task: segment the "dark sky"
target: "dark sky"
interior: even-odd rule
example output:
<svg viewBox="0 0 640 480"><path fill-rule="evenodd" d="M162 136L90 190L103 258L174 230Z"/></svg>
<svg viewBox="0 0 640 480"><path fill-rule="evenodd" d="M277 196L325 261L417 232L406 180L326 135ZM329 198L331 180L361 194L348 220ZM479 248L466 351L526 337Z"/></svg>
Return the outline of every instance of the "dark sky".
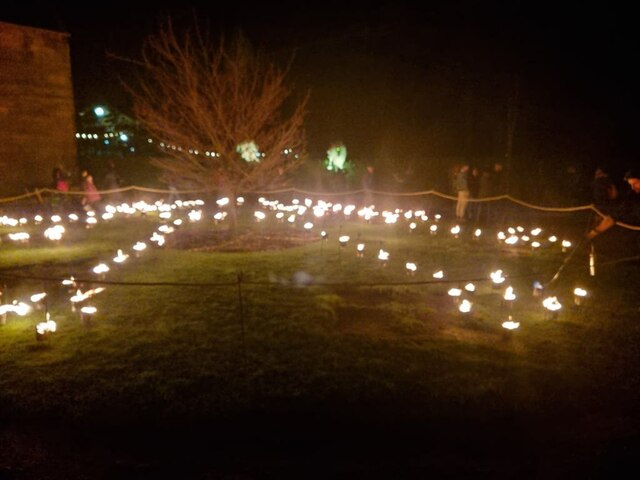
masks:
<svg viewBox="0 0 640 480"><path fill-rule="evenodd" d="M321 157L331 142L345 141L352 159L384 165L393 159L396 164L414 163L437 157L464 157L479 160L503 156L506 148L507 113L509 105L518 107L513 155L549 162L579 162L589 169L598 162L621 170L637 157L636 113L638 105L638 75L634 63L638 41L634 17L622 1L587 7L586 2L441 1L410 8L407 2L317 3L263 2L256 7L244 2L211 2L205 6L159 7L151 9L133 4L93 4L85 8L22 2L0 12L0 20L69 32L77 109L101 102L127 109L130 105L117 79L128 74L126 65L105 55L109 51L122 56L136 56L146 35L154 31L162 18L169 14L180 26L196 21L208 24L211 32L229 34L241 28L254 44L284 60L295 53L291 79L300 90L311 89L311 102L307 125L310 153Z"/></svg>

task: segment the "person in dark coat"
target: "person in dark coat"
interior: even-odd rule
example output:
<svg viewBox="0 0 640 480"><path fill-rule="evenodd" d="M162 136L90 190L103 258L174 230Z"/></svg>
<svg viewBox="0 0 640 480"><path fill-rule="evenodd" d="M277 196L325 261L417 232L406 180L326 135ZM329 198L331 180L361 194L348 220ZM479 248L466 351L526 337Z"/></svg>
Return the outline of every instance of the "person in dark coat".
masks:
<svg viewBox="0 0 640 480"><path fill-rule="evenodd" d="M618 190L614 182L606 172L600 168L596 168L594 175L594 179L592 183L592 198L594 206L603 213L610 214L617 206L619 198Z"/></svg>
<svg viewBox="0 0 640 480"><path fill-rule="evenodd" d="M629 191L620 204L608 215L604 216L601 220L592 230L588 232L587 237L590 240L614 226L616 222L620 222L635 226L640 226L640 169L631 169L625 173L624 179L630 187Z"/></svg>

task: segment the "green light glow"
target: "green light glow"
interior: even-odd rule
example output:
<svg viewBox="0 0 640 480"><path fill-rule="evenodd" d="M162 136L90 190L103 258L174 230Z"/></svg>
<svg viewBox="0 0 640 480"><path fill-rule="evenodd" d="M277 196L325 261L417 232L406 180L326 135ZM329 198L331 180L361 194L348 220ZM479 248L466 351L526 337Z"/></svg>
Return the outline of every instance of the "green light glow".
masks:
<svg viewBox="0 0 640 480"><path fill-rule="evenodd" d="M240 153L240 155L245 161L250 162L260 162L260 153L256 144L252 141L247 141L240 144L236 147L236 152Z"/></svg>
<svg viewBox="0 0 640 480"><path fill-rule="evenodd" d="M327 157L325 163L327 170L332 171L341 171L345 170L346 166L347 158L347 147L343 144L338 144L340 145L332 146L327 152Z"/></svg>

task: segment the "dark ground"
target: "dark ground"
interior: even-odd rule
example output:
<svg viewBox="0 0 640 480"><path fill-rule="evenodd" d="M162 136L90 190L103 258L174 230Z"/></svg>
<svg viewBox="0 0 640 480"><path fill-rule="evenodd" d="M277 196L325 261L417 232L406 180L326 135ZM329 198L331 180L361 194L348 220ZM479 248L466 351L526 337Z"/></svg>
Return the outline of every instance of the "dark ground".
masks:
<svg viewBox="0 0 640 480"><path fill-rule="evenodd" d="M41 479L103 478L112 479L175 478L231 479L268 478L427 478L615 478L634 469L640 449L638 417L620 410L618 418L592 417L582 409L568 405L542 412L492 412L484 416L462 406L459 412L433 417L423 413L412 414L397 404L360 405L288 405L283 401L280 409L268 412L244 412L232 417L172 426L67 428L53 420L46 426L5 424L0 437L0 479L36 478ZM612 439L608 429L629 432Z"/></svg>

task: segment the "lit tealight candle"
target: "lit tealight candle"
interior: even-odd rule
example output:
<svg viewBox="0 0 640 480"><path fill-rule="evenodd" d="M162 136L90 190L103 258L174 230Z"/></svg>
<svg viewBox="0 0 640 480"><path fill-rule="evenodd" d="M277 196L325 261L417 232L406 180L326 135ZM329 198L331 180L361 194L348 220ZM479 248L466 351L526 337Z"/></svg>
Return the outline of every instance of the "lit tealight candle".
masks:
<svg viewBox="0 0 640 480"><path fill-rule="evenodd" d="M88 325L91 320L93 316L97 312L97 308L93 306L85 306L80 309L81 315L81 322L86 325Z"/></svg>
<svg viewBox="0 0 640 480"><path fill-rule="evenodd" d="M508 286L505 291L505 292L503 296L504 300L511 302L515 300L516 299L516 295L512 286Z"/></svg>
<svg viewBox="0 0 640 480"><path fill-rule="evenodd" d="M127 260L129 257L129 255L128 254L124 254L122 250L118 248L117 252L117 256L113 258L113 261L116 263L120 264Z"/></svg>
<svg viewBox="0 0 640 480"><path fill-rule="evenodd" d="M41 322L37 324L35 328L36 330L36 341L42 341L46 339L53 333L57 330L57 325L55 321L51 320L49 313L47 311L45 318L45 322Z"/></svg>
<svg viewBox="0 0 640 480"><path fill-rule="evenodd" d="M493 288L500 288L500 286L504 283L505 279L503 275L503 271L500 269L490 273Z"/></svg>
<svg viewBox="0 0 640 480"><path fill-rule="evenodd" d="M505 289L505 292L503 296L504 305L505 305L510 309L511 309L516 298L513 287L509 286Z"/></svg>
<svg viewBox="0 0 640 480"><path fill-rule="evenodd" d="M578 287L574 289L574 304L577 306L582 306L584 302L588 294L588 293L585 289Z"/></svg>
<svg viewBox="0 0 640 480"><path fill-rule="evenodd" d="M458 288L452 288L448 290L448 295L452 297L456 303L458 303L462 294L462 290Z"/></svg>
<svg viewBox="0 0 640 480"><path fill-rule="evenodd" d="M561 303L558 301L557 297L553 296L554 297L548 297L542 301L543 305L546 310L546 314L545 317L550 319L557 318L558 312L562 307Z"/></svg>
<svg viewBox="0 0 640 480"><path fill-rule="evenodd" d="M469 300L465 299L463 299L459 306L459 311L464 314L466 314L470 313L472 308L472 304Z"/></svg>
<svg viewBox="0 0 640 480"><path fill-rule="evenodd" d="M520 324L521 323L513 321L512 315L508 315L508 320L502 323L502 327L505 329L510 330L514 330L518 328L519 328Z"/></svg>

